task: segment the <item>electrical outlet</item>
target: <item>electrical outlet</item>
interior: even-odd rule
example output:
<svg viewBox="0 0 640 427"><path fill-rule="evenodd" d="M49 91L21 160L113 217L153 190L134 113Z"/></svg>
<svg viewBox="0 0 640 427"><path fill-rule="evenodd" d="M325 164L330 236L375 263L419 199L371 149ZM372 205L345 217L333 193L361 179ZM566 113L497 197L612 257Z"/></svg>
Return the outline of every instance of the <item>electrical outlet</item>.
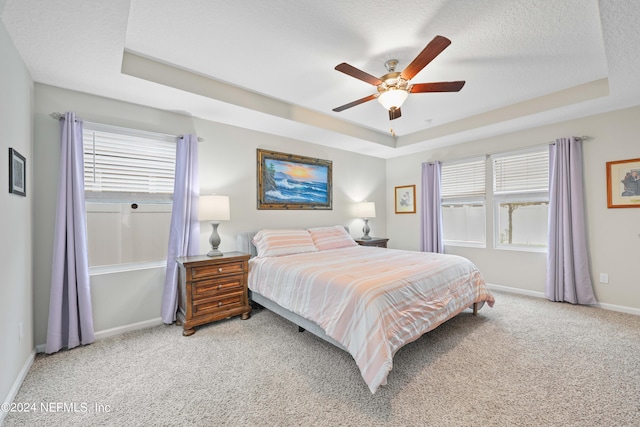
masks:
<svg viewBox="0 0 640 427"><path fill-rule="evenodd" d="M23 332L23 323L21 322L19 322L18 327L19 331L18 332L18 336L20 342L22 340L24 335Z"/></svg>
<svg viewBox="0 0 640 427"><path fill-rule="evenodd" d="M607 273L600 273L600 283L606 284L609 283L609 278Z"/></svg>

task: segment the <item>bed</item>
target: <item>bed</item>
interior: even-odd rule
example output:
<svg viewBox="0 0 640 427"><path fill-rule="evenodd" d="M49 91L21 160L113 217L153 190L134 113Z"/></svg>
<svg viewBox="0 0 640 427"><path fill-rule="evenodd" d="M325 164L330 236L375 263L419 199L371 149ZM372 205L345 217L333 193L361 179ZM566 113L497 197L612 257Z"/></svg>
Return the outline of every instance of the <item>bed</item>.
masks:
<svg viewBox="0 0 640 427"><path fill-rule="evenodd" d="M364 380L372 393L387 382L387 377L393 366L393 357L397 350L470 307L475 312L485 303L492 307L495 300L488 290L478 268L468 260L460 256L360 246L352 239L343 226L309 228L308 229L266 230L238 234L237 239L238 249L252 255L249 264L248 285L252 301L288 319L304 329L349 352L354 359Z"/></svg>

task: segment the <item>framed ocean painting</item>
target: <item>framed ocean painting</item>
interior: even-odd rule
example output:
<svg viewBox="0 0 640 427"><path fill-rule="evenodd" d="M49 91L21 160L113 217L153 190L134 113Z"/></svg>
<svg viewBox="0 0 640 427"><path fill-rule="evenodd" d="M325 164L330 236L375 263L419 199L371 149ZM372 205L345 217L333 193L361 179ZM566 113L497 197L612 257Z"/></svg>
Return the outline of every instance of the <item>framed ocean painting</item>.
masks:
<svg viewBox="0 0 640 427"><path fill-rule="evenodd" d="M257 149L257 209L281 210L306 209L312 210L323 209L332 209L332 161Z"/></svg>

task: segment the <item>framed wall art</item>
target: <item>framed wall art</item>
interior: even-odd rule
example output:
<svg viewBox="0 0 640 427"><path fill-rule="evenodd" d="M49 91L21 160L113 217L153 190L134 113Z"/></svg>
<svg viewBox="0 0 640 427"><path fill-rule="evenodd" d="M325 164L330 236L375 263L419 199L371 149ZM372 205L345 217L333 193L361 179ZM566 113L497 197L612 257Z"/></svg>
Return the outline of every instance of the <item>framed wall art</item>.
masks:
<svg viewBox="0 0 640 427"><path fill-rule="evenodd" d="M608 208L640 208L640 158L634 159L606 162L607 188L607 204Z"/></svg>
<svg viewBox="0 0 640 427"><path fill-rule="evenodd" d="M416 208L415 204L416 194L415 185L409 185L405 186L399 186L395 187L395 214L411 214L416 213Z"/></svg>
<svg viewBox="0 0 640 427"><path fill-rule="evenodd" d="M257 149L257 208L274 210L307 209L311 210L322 209L332 209L332 161Z"/></svg>
<svg viewBox="0 0 640 427"><path fill-rule="evenodd" d="M12 148L9 148L9 193L13 193L22 196L26 196L26 162L25 158Z"/></svg>

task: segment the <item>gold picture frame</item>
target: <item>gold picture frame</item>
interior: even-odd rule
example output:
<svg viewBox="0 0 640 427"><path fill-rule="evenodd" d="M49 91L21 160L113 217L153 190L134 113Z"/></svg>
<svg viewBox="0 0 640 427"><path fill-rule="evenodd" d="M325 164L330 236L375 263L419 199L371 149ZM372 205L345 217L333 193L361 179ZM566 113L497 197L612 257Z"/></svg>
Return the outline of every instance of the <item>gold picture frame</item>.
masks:
<svg viewBox="0 0 640 427"><path fill-rule="evenodd" d="M296 155L257 149L257 209L262 210L332 210L332 161Z"/></svg>
<svg viewBox="0 0 640 427"><path fill-rule="evenodd" d="M640 158L633 159L607 162L606 165L607 187L607 208L640 208Z"/></svg>
<svg viewBox="0 0 640 427"><path fill-rule="evenodd" d="M416 213L416 185L407 185L405 186L395 186L395 193L394 197L395 201L395 214L412 214Z"/></svg>

